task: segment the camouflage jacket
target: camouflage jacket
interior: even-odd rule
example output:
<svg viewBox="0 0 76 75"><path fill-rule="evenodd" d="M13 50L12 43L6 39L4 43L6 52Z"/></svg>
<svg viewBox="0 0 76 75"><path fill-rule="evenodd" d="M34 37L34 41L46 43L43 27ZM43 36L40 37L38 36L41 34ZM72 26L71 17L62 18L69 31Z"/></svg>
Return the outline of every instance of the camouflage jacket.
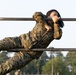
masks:
<svg viewBox="0 0 76 75"><path fill-rule="evenodd" d="M33 16L34 20L35 18L36 24L32 31L28 32L30 33L20 35L21 40L23 47L24 47L28 50L34 48L47 48L47 47L54 38L55 34L54 33L54 27L51 28L53 29L49 32L47 32L46 28L44 26L46 23L44 19L45 18L45 14L44 16L41 12L36 12ZM60 28L59 26L59 31L60 35L59 33L59 40L60 38L62 33L60 29ZM42 52L38 52L38 54L40 53L41 55ZM37 52L35 53L37 54ZM37 55L36 55L36 56L37 56Z"/></svg>

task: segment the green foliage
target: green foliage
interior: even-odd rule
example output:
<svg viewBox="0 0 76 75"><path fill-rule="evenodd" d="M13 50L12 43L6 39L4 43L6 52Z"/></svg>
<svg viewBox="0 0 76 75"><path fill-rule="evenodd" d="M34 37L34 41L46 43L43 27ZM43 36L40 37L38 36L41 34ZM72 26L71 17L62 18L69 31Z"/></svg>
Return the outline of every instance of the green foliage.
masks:
<svg viewBox="0 0 76 75"><path fill-rule="evenodd" d="M25 67L21 69L21 71L26 73L27 74L37 74L37 73L41 74L42 72L42 66L46 64L45 63L48 61L45 59L49 59L49 58L46 53L47 52L43 52L43 53L39 59L36 59L31 62L25 66Z"/></svg>
<svg viewBox="0 0 76 75"><path fill-rule="evenodd" d="M72 57L75 57L76 55L76 53L74 52L71 53L71 52L68 53L64 61L63 58L63 54L59 51L55 52L54 51L51 55L50 53L50 57L48 57L45 51L38 60L36 59L31 62L23 68L19 70L23 73L28 74L38 74L36 73L40 74L44 73L43 74L45 73L46 74L51 74L52 72L52 66L53 68L53 73L55 74L59 73L59 75L76 75L76 59ZM9 53L5 52L1 52L3 53L0 53L0 63L4 62L8 59L10 58L6 55ZM73 67L72 72L69 72L68 67L67 67L69 64ZM14 71L10 74L13 75L15 71ZM66 58L71 57L68 59ZM53 63L53 67L52 65Z"/></svg>
<svg viewBox="0 0 76 75"><path fill-rule="evenodd" d="M76 51L69 51L65 59L66 65L67 66L68 66L70 73L70 75L76 75ZM69 66L70 64L70 68Z"/></svg>
<svg viewBox="0 0 76 75"><path fill-rule="evenodd" d="M61 51L57 51L55 53L57 58L58 57L63 57L63 53L62 55Z"/></svg>
<svg viewBox="0 0 76 75"><path fill-rule="evenodd" d="M49 60L49 58L46 53L47 52L43 52L41 56L40 55L40 59L46 61L48 58Z"/></svg>
<svg viewBox="0 0 76 75"><path fill-rule="evenodd" d="M37 72L36 60L34 60L31 62L23 68L22 67L21 71L26 73L27 74L36 74Z"/></svg>
<svg viewBox="0 0 76 75"><path fill-rule="evenodd" d="M43 73L48 74L52 73L52 64L53 66L53 73L55 74L59 73L61 75L67 75L68 71L68 70L65 64L64 63L63 59L61 57L57 57L53 59L51 59L46 63L47 64L42 67Z"/></svg>

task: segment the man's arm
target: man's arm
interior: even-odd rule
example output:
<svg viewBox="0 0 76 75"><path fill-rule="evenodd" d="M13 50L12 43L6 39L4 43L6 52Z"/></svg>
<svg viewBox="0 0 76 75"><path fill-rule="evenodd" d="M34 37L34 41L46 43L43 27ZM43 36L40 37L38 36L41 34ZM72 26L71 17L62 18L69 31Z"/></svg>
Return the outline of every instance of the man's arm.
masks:
<svg viewBox="0 0 76 75"><path fill-rule="evenodd" d="M54 39L60 39L62 35L62 29L60 29L60 27L58 23L54 23Z"/></svg>

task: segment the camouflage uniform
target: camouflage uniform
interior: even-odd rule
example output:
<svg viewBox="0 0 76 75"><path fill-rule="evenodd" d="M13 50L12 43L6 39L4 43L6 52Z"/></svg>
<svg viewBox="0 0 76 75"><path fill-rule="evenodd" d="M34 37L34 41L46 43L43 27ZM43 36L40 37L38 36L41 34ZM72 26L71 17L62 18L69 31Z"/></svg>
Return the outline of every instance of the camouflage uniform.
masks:
<svg viewBox="0 0 76 75"><path fill-rule="evenodd" d="M7 50L8 52L8 49L19 48L24 48L28 50L28 52L21 52L21 51L15 54L14 57L13 57L4 63L3 62L0 66L0 75L3 75L13 70L19 69L23 67L34 59L37 58L38 60L39 56L44 52L42 51L39 52L30 50L28 49L39 48L47 48L47 47L50 43L51 42L54 40L54 35L56 40L56 38L61 39L60 38L62 33L59 26L58 27L56 33L53 26L52 29L52 30L48 32L47 33L47 29L43 26L47 23L44 21L45 16L46 15L44 15L40 12L36 12L33 16L33 17L36 21L36 24L32 31L28 32L30 33L23 34L18 37L12 37L6 38L0 41L0 50ZM59 35L56 37L55 34L57 34L58 31Z"/></svg>

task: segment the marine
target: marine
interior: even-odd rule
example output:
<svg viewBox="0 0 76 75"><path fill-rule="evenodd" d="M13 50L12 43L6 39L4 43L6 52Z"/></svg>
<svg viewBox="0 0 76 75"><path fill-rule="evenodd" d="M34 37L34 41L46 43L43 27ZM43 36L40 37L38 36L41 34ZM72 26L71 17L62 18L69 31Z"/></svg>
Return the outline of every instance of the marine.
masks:
<svg viewBox="0 0 76 75"><path fill-rule="evenodd" d="M29 63L34 59L38 59L41 55L43 52L44 51L34 51L30 50L34 48L34 49L36 48L40 49L38 48L47 48L48 45L55 39L59 40L61 38L62 34L62 29L61 29L64 25L62 19L61 21L61 17L58 11L54 9L49 11L48 11L46 15L42 14L44 13L39 12L35 12L33 16L34 20L36 21L36 25L35 26L32 30L32 31L27 32L29 33L21 34L20 36L16 37L9 37L5 38L2 40L0 40L0 51L5 50L9 51L9 49L12 50L10 49L24 48L28 51L27 52L25 51L21 51L17 53L11 58L4 63L0 64L0 75L4 75L14 70L15 70L19 69L23 67ZM51 21L46 21L45 18L50 18L53 20Z"/></svg>

